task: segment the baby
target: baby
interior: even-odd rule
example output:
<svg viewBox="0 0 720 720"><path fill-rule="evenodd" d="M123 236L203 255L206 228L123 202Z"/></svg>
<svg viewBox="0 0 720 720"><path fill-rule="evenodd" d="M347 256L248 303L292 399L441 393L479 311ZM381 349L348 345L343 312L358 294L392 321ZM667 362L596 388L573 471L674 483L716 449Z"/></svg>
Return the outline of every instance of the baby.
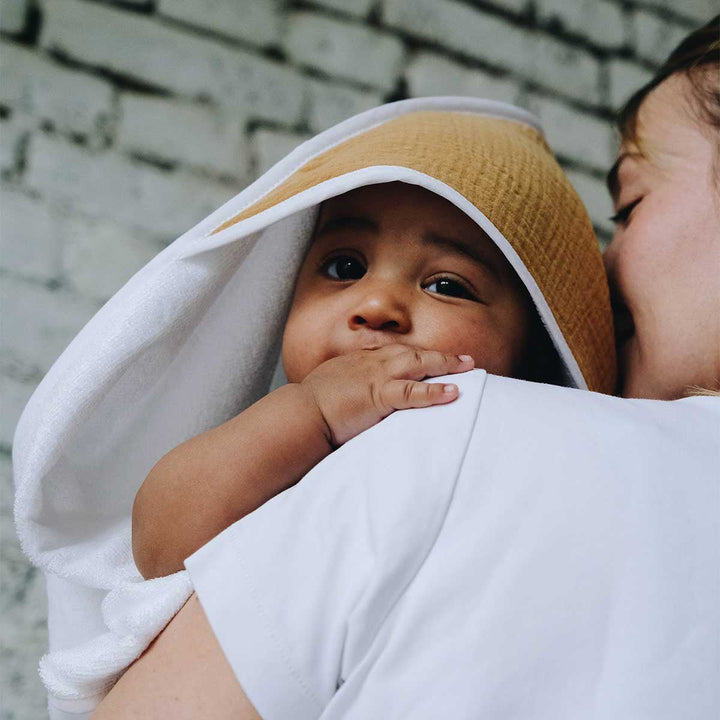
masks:
<svg viewBox="0 0 720 720"><path fill-rule="evenodd" d="M546 382L566 382L573 362L592 364L609 355L594 348L573 348L561 361L543 323L562 323L561 342L611 344L607 291L598 250L585 212L538 133L511 118L494 119L462 112L415 112L409 111L349 138L308 161L249 208L214 229L214 235L277 205L381 166L397 177L352 183L350 190L329 195L321 202L310 245L299 270L282 341L282 361L288 382L223 423L183 442L156 463L136 495L132 518L132 548L137 568L146 579L181 571L184 559L227 527L300 480L330 452L397 410L449 403L459 396L454 383L423 380L481 368L495 374ZM541 319L536 307L546 292L557 295L558 317ZM453 202L422 183L445 190L450 180L462 198ZM588 369L608 381L613 372L607 365ZM519 253L519 276L507 257ZM419 175L419 180L402 181L408 169ZM559 281L563 270L576 281ZM473 199L465 211L458 205Z"/></svg>
<svg viewBox="0 0 720 720"><path fill-rule="evenodd" d="M165 455L149 474L136 497L133 515L133 550L138 568L147 579L181 570L184 559L226 527L298 481L330 452L396 410L451 402L458 397L458 387L450 383L425 383L424 378L469 371L476 365L494 374L528 378L532 357L546 357L554 351L523 284L496 245L476 223L449 201L419 186L396 182L360 187L323 203L309 252L302 263L283 337L282 358L288 384L275 390L227 422L189 440Z"/></svg>
<svg viewBox="0 0 720 720"><path fill-rule="evenodd" d="M96 704L181 607L193 589L182 562L223 530L297 482L337 448L397 410L453 403L466 380L452 376L479 368L498 374L610 393L615 387L614 346L608 288L597 243L583 205L553 157L534 118L518 108L477 98L417 98L385 105L345 121L303 144L246 189L161 252L104 305L48 372L21 416L13 446L16 527L25 551L48 578L50 652L40 662L51 703L80 714ZM267 394L280 349L288 384Z"/></svg>

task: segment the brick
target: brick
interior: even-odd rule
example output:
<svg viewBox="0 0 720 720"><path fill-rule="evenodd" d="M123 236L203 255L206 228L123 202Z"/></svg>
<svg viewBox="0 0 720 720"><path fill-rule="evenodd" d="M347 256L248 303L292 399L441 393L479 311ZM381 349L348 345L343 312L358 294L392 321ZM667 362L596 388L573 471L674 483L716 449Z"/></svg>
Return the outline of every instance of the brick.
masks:
<svg viewBox="0 0 720 720"><path fill-rule="evenodd" d="M655 14L640 10L635 12L633 17L635 32L635 51L638 57L660 65L670 53L685 37L688 33L687 27L663 20Z"/></svg>
<svg viewBox="0 0 720 720"><path fill-rule="evenodd" d="M0 173L3 177L12 178L17 172L20 166L22 147L30 133L32 125L32 120L27 118L18 119L17 115L8 120L0 120Z"/></svg>
<svg viewBox="0 0 720 720"><path fill-rule="evenodd" d="M281 18L278 0L212 0L199 1L195 0L160 0L157 9L159 14L231 37L240 39L259 46L267 46L276 43L280 37Z"/></svg>
<svg viewBox="0 0 720 720"><path fill-rule="evenodd" d="M490 4L495 6L502 10L509 11L518 14L524 13L528 8L530 4L530 0L489 0Z"/></svg>
<svg viewBox="0 0 720 720"><path fill-rule="evenodd" d="M385 23L418 38L442 45L473 58L491 61L498 65L516 68L524 65L522 48L527 41L528 34L493 16L485 15L479 10L453 0L383 0L383 19Z"/></svg>
<svg viewBox="0 0 720 720"><path fill-rule="evenodd" d="M511 80L494 77L479 69L470 69L437 54L429 52L420 52L411 61L406 71L409 91L411 96L453 95L461 95L481 97L513 103L517 101L519 90L517 84Z"/></svg>
<svg viewBox="0 0 720 720"><path fill-rule="evenodd" d="M612 203L608 191L604 182L598 178L577 171L569 170L567 174L570 181L582 199L585 206L596 230L607 236L611 235L614 229L614 225L609 219L613 214Z"/></svg>
<svg viewBox="0 0 720 720"><path fill-rule="evenodd" d="M383 102L382 96L369 92L353 90L342 86L310 80L308 84L309 106L308 124L313 132L320 132L354 115L379 105Z"/></svg>
<svg viewBox="0 0 720 720"><path fill-rule="evenodd" d="M61 270L60 257L60 246L57 211L44 202L30 197L16 190L3 188L0 197L0 265L3 269L22 276L44 282L59 279Z"/></svg>
<svg viewBox="0 0 720 720"><path fill-rule="evenodd" d="M40 656L47 652L47 603L44 577L42 572L31 565L21 553L10 519L0 516L2 535L2 567L0 571L0 636L3 640L0 650L0 686L2 690L2 717L22 719L47 717L47 694L38 674L38 663Z"/></svg>
<svg viewBox="0 0 720 720"><path fill-rule="evenodd" d="M12 466L10 454L0 450L0 517L4 517L11 518L13 514L14 490L14 484Z"/></svg>
<svg viewBox="0 0 720 720"><path fill-rule="evenodd" d="M37 386L36 382L24 382L5 376L0 376L0 400L3 410L0 414L0 447L11 448L14 432L22 411Z"/></svg>
<svg viewBox="0 0 720 720"><path fill-rule="evenodd" d="M0 264L5 270L22 277L43 282L64 280L83 296L99 302L107 300L139 269L148 262L162 248L159 243L141 232L109 221L85 217L58 204L52 204L27 196L16 190L4 190L0 198Z"/></svg>
<svg viewBox="0 0 720 720"><path fill-rule="evenodd" d="M314 0L314 4L318 5L343 13L354 16L359 18L363 18L367 17L371 9L375 4L375 0Z"/></svg>
<svg viewBox="0 0 720 720"><path fill-rule="evenodd" d="M95 154L64 141L51 139L42 134L32 138L28 151L28 167L25 178L27 185L51 200L62 203L91 216L107 219L142 229L154 236L169 240L183 233L236 193L239 188L181 171L170 173L135 162L111 152Z"/></svg>
<svg viewBox="0 0 720 720"><path fill-rule="evenodd" d="M617 111L632 94L652 78L652 73L637 65L623 60L613 59L607 63L609 86L608 103L613 111Z"/></svg>
<svg viewBox="0 0 720 720"><path fill-rule="evenodd" d="M619 6L605 0L576 0L572 3L565 0L537 0L537 11L541 22L559 21L566 31L588 39L596 45L609 49L617 49L625 45L625 22L622 11Z"/></svg>
<svg viewBox="0 0 720 720"><path fill-rule="evenodd" d="M15 373L30 377L41 373L45 373L73 338L98 309L98 304L78 297L64 290L54 290L6 275L0 285L0 308L12 307L14 312L3 312L2 331L0 335L0 360Z"/></svg>
<svg viewBox="0 0 720 720"><path fill-rule="evenodd" d="M546 35L539 35L531 45L532 51L527 57L528 67L524 74L536 84L568 97L595 104L600 103L600 63L591 55Z"/></svg>
<svg viewBox="0 0 720 720"><path fill-rule="evenodd" d="M294 61L328 74L374 87L387 92L393 88L400 70L404 52L402 43L396 38L358 25L306 12L298 12L290 14L285 49Z"/></svg>
<svg viewBox="0 0 720 720"><path fill-rule="evenodd" d="M116 223L83 217L76 214L65 216L62 226L62 264L64 275L70 285L83 296L102 302L107 300L160 251L161 245L140 232L131 230Z"/></svg>
<svg viewBox="0 0 720 720"><path fill-rule="evenodd" d="M591 54L546 35L524 31L497 17L485 14L480 10L453 0L384 0L384 22L415 37L445 46L469 57L483 61L504 70L511 70L538 85L579 100L595 103L599 100L599 63Z"/></svg>
<svg viewBox="0 0 720 720"><path fill-rule="evenodd" d="M0 103L18 112L49 121L57 130L87 135L99 133L107 127L112 109L112 88L108 82L81 72L69 70L22 47L3 42L0 46L0 69L3 79L0 85Z"/></svg>
<svg viewBox="0 0 720 720"><path fill-rule="evenodd" d="M18 34L22 33L25 28L28 16L28 4L27 0L3 0L0 4L0 31L12 35Z"/></svg>
<svg viewBox="0 0 720 720"><path fill-rule="evenodd" d="M179 100L173 100L131 93L121 95L120 116L117 137L117 145L131 152L165 161L178 162L207 171L211 174L237 178L247 180L248 156L244 139L244 120L239 113L221 112L218 108Z"/></svg>
<svg viewBox="0 0 720 720"><path fill-rule="evenodd" d="M528 99L529 109L540 117L549 144L557 155L605 172L610 168L614 159L614 141L613 126L605 120L597 119L586 113L579 112L563 104L547 98L533 95Z"/></svg>
<svg viewBox="0 0 720 720"><path fill-rule="evenodd" d="M161 24L150 18L134 13L121 12L110 7L78 0L63 0L63 3L45 2L43 29L40 41L42 47L62 53L74 59L153 86L193 97L213 98L219 103L232 108L240 108L244 116L251 108L253 117L281 122L292 125L300 118L303 93L302 78L294 71L279 64Z"/></svg>
<svg viewBox="0 0 720 720"><path fill-rule="evenodd" d="M664 10L668 10L678 15L688 18L699 25L708 22L712 17L718 13L717 0L683 0L683 2L677 2L677 0L642 0L642 4L647 6Z"/></svg>
<svg viewBox="0 0 720 720"><path fill-rule="evenodd" d="M251 134L251 144L255 174L259 176L287 155L310 136L265 128L259 128Z"/></svg>

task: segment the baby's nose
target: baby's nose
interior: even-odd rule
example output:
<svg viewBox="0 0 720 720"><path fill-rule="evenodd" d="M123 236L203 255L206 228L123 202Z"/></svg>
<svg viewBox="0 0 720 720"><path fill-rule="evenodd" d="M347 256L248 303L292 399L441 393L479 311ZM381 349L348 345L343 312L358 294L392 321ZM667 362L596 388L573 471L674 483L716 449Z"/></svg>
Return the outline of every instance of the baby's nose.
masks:
<svg viewBox="0 0 720 720"><path fill-rule="evenodd" d="M403 333L409 332L411 327L410 309L407 302L401 297L399 290L386 287L376 287L369 292L365 293L351 309L348 324L351 329L357 329L361 327Z"/></svg>

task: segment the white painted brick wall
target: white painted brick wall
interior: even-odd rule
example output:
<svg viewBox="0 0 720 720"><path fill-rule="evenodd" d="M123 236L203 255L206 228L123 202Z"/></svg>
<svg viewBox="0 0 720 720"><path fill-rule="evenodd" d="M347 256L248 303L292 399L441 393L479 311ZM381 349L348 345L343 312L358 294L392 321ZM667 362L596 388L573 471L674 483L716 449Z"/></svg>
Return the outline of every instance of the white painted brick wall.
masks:
<svg viewBox="0 0 720 720"><path fill-rule="evenodd" d="M663 62L667 55L667 49L676 47L687 34L687 28L667 21L650 12L640 10L634 13L633 22L635 33L635 46L639 57L648 61L659 64Z"/></svg>
<svg viewBox="0 0 720 720"><path fill-rule="evenodd" d="M717 0L641 0L640 4L650 7L668 10L678 15L685 17L692 24L703 24L709 21L714 15L718 14L718 7Z"/></svg>
<svg viewBox="0 0 720 720"><path fill-rule="evenodd" d="M24 277L41 282L58 281L61 274L61 261L62 245L58 227L58 211L47 203L13 189L4 188L0 198L0 268Z"/></svg>
<svg viewBox="0 0 720 720"><path fill-rule="evenodd" d="M9 454L0 451L0 517L11 517L13 512L14 492L14 484L12 474L12 467Z"/></svg>
<svg viewBox="0 0 720 720"><path fill-rule="evenodd" d="M334 10L346 14L361 18L367 17L371 9L375 4L376 0L314 0L313 4Z"/></svg>
<svg viewBox="0 0 720 720"><path fill-rule="evenodd" d="M37 382L19 380L5 376L0 376L0 396L2 400L2 413L0 413L0 447L8 449L11 447L15 428L23 409L37 386Z"/></svg>
<svg viewBox="0 0 720 720"><path fill-rule="evenodd" d="M22 32L25 26L28 8L27 0L3 0L0 3L0 31L10 34L16 34Z"/></svg>
<svg viewBox="0 0 720 720"><path fill-rule="evenodd" d="M609 84L609 106L617 111L633 93L652 78L652 73L638 65L621 59L612 59L607 64L607 68Z"/></svg>
<svg viewBox="0 0 720 720"><path fill-rule="evenodd" d="M295 123L299 119L302 100L302 81L294 71L258 56L232 49L208 39L195 37L192 33L167 27L152 19L80 0L65 0L61 3L46 1L41 46L63 53L81 62L107 69L131 79L193 97L210 97L220 103L242 109L243 113L264 119Z"/></svg>
<svg viewBox="0 0 720 720"><path fill-rule="evenodd" d="M528 100L528 106L541 120L549 144L557 154L576 163L605 171L612 165L615 147L613 126L606 121L588 116L562 103L533 94Z"/></svg>
<svg viewBox="0 0 720 720"><path fill-rule="evenodd" d="M4 276L0 285L0 308L12 308L12 312L3 312L2 332L0 336L0 364L11 369L14 376L34 376L38 373L44 374L73 338L99 308L99 304L61 289L55 290L12 276Z"/></svg>
<svg viewBox="0 0 720 720"><path fill-rule="evenodd" d="M433 52L420 51L410 62L405 72L409 91L412 96L445 95L467 95L514 103L518 101L519 89L517 82L504 78L500 78L478 69L471 69Z"/></svg>
<svg viewBox="0 0 720 720"><path fill-rule="evenodd" d="M77 294L103 303L117 292L134 274L151 260L163 248L157 241L138 231L110 221L84 217L75 213L67 213L61 218L60 229L63 248L61 266L64 280Z"/></svg>
<svg viewBox="0 0 720 720"><path fill-rule="evenodd" d="M288 31L284 46L291 58L298 63L318 70L324 73L370 86L387 92L393 88L403 59L404 51L402 43L393 36L379 33L360 25L308 12L298 12L290 15Z"/></svg>
<svg viewBox="0 0 720 720"><path fill-rule="evenodd" d="M194 26L246 41L253 44L264 46L275 44L280 38L282 16L280 12L279 0L206 0L202 3L197 0L159 0L157 8L159 14Z"/></svg>
<svg viewBox="0 0 720 720"><path fill-rule="evenodd" d="M0 268L27 279L43 283L68 283L79 295L98 301L106 301L138 270L150 260L163 247L159 241L139 231L104 219L90 218L69 210L66 206L44 202L16 190L5 190L0 198Z"/></svg>
<svg viewBox="0 0 720 720"><path fill-rule="evenodd" d="M5 178L12 178L17 172L21 163L21 150L32 128L33 121L29 118L16 116L9 120L0 120L0 177ZM2 219L0 217L0 228Z"/></svg>
<svg viewBox="0 0 720 720"><path fill-rule="evenodd" d="M132 227L137 227L168 240L173 239L191 227L236 193L238 189L207 179L180 172L172 174L133 161L111 152L92 154L75 145L38 134L33 137L28 150L28 167L25 179L29 188L56 202L66 203L91 215L108 218Z"/></svg>
<svg viewBox="0 0 720 720"><path fill-rule="evenodd" d="M15 420L30 391L63 348L103 302L166 243L182 233L309 136L390 97L461 93L520 102L541 114L550 143L572 169L568 175L586 204L602 243L610 237L612 208L602 179L614 150L608 114L642 83L685 33L719 11L715 0L279 0L0 0L0 241L0 407L0 487L4 493L0 515L3 551L0 573L0 678L3 720L44 717L45 698L35 670L47 642L42 578L30 568L12 542L9 444Z"/></svg>
<svg viewBox="0 0 720 720"><path fill-rule="evenodd" d="M348 88L338 84L311 80L308 82L309 100L310 104L308 122L310 129L316 133L328 128L349 117L376 106L382 103L382 96L376 93Z"/></svg>
<svg viewBox="0 0 720 720"><path fill-rule="evenodd" d="M545 35L524 31L506 21L454 0L384 0L384 22L415 37L441 44L469 57L478 59L501 68L509 68L525 78L552 91L595 104L599 102L599 83L600 63L588 52Z"/></svg>
<svg viewBox="0 0 720 720"><path fill-rule="evenodd" d="M47 650L47 606L44 578L41 572L32 567L20 550L12 519L13 485L9 453L0 453L0 635L1 701L0 712L4 720L37 720L47 716L47 699L37 671L38 658ZM3 387L0 380L0 394L4 397Z"/></svg>
<svg viewBox="0 0 720 720"><path fill-rule="evenodd" d="M588 39L593 43L601 47L613 49L621 48L625 43L626 37L626 22L620 5L603 0L575 0L571 3L566 0L536 0L537 13L543 22L559 20L567 31Z"/></svg>
<svg viewBox="0 0 720 720"><path fill-rule="evenodd" d="M124 93L120 99L120 118L117 136L117 146L131 152L172 163L179 163L200 169L210 174L231 177L241 181L248 180L248 156L244 134L245 118L238 112L180 100L155 97L144 94Z"/></svg>
<svg viewBox="0 0 720 720"><path fill-rule="evenodd" d="M0 104L18 112L49 122L61 132L72 132L88 136L101 131L107 126L112 109L112 88L108 82L84 73L68 70L20 46L9 43L0 43L0 73L2 77L0 84Z"/></svg>
<svg viewBox="0 0 720 720"><path fill-rule="evenodd" d="M299 145L312 136L265 128L259 128L251 134L251 150L255 172L259 176L287 155Z"/></svg>

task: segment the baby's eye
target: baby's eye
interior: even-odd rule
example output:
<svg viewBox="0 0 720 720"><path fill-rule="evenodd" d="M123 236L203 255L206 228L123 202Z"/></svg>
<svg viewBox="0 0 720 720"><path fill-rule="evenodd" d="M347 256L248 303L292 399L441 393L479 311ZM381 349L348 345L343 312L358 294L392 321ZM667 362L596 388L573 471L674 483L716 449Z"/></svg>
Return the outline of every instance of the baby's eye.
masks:
<svg viewBox="0 0 720 720"><path fill-rule="evenodd" d="M628 221L633 210L639 203L642 199L642 196L624 206L617 211L618 212L609 219L616 224L626 224Z"/></svg>
<svg viewBox="0 0 720 720"><path fill-rule="evenodd" d="M322 269L325 274L336 280L354 280L362 278L367 270L356 257L340 255L332 258L324 263Z"/></svg>
<svg viewBox="0 0 720 720"><path fill-rule="evenodd" d="M438 278L425 287L430 291L434 293L472 300L477 299L473 293L465 286L458 281L450 278Z"/></svg>

